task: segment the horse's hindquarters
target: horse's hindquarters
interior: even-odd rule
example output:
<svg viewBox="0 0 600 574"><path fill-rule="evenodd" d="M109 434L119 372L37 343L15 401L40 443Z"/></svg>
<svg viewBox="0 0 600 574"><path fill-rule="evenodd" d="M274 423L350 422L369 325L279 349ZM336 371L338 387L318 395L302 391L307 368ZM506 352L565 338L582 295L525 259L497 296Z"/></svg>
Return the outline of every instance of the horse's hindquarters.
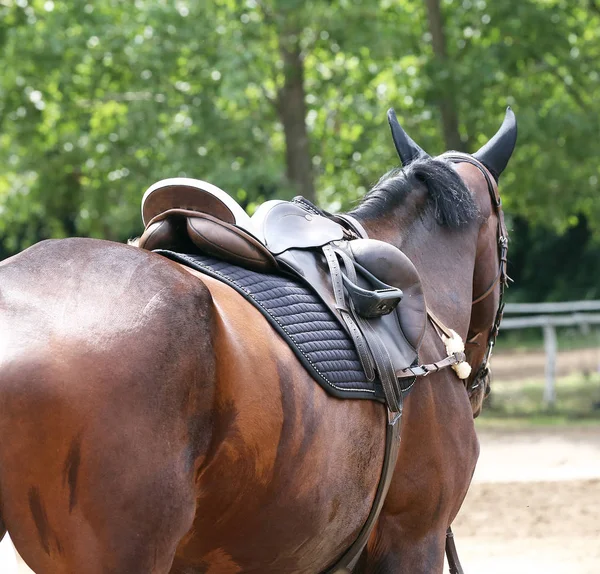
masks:
<svg viewBox="0 0 600 574"><path fill-rule="evenodd" d="M212 354L210 293L200 283L159 257L132 248L88 239L42 243L0 266L0 421L0 499L2 517L19 552L37 574L122 572L168 572L178 543L190 527L195 513L194 473L211 440L210 412L214 393L214 359Z"/></svg>
<svg viewBox="0 0 600 574"><path fill-rule="evenodd" d="M353 541L368 515L380 476L384 447L385 418L383 406L369 401L341 401L328 396L307 374L289 349L261 315L228 286L206 279L201 281L167 260L134 248L86 239L43 243L0 265L0 448L0 499L3 517L17 549L37 574L156 573L177 572L198 571L314 574L327 568Z"/></svg>

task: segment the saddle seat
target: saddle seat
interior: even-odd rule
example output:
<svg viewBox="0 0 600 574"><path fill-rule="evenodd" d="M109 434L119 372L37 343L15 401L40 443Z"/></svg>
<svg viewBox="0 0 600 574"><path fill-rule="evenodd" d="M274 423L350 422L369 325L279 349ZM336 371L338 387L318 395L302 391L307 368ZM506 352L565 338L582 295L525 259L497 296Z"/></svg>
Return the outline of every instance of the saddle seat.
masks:
<svg viewBox="0 0 600 574"><path fill-rule="evenodd" d="M293 201L270 200L261 205L251 218L229 194L209 183L191 178L173 178L157 182L146 191L142 200L142 218L146 227L138 246L149 250L164 249L187 253L204 253L256 271L292 274L310 284L320 297L339 318L346 330L374 331L382 341L397 373L414 364L425 329L426 306L418 272L406 255L392 245L376 240L357 237L357 233L339 216L328 217L305 200ZM366 295L369 312L359 319L355 326L349 325L340 306L340 290ZM336 288L331 258L339 260L343 286ZM326 248L335 254L326 256ZM353 267L350 281L349 266ZM373 299L373 292L380 298Z"/></svg>

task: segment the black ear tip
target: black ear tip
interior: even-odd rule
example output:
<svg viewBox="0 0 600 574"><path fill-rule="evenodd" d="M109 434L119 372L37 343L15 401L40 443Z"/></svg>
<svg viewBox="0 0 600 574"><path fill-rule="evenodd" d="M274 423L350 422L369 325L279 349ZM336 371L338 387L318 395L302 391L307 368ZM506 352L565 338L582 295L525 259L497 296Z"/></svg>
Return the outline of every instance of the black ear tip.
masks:
<svg viewBox="0 0 600 574"><path fill-rule="evenodd" d="M507 106L506 112L505 115L505 120L506 122L510 122L514 127L516 130L516 124L517 124L516 120L516 116L514 112L510 106Z"/></svg>
<svg viewBox="0 0 600 574"><path fill-rule="evenodd" d="M516 117L511 107L507 106L503 122L497 133L479 150L472 155L484 164L490 170L497 182L500 175L506 167L516 144L517 136L517 126Z"/></svg>
<svg viewBox="0 0 600 574"><path fill-rule="evenodd" d="M398 120L394 109L390 108L387 113L387 117L395 147L403 165L407 165L415 159L420 158L429 157L408 135L401 126Z"/></svg>

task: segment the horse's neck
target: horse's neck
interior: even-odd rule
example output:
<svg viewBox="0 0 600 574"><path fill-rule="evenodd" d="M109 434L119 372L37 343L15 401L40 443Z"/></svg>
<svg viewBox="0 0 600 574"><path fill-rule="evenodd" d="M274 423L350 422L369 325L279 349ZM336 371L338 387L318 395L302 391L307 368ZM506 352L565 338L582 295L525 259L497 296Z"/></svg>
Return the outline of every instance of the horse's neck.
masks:
<svg viewBox="0 0 600 574"><path fill-rule="evenodd" d="M412 261L420 275L429 309L450 327L457 331L462 337L466 337L470 318L477 236L478 231L474 225L462 230L452 230L442 227L430 218L408 217L388 217L386 222L370 220L361 221L371 238L385 241L402 250Z"/></svg>

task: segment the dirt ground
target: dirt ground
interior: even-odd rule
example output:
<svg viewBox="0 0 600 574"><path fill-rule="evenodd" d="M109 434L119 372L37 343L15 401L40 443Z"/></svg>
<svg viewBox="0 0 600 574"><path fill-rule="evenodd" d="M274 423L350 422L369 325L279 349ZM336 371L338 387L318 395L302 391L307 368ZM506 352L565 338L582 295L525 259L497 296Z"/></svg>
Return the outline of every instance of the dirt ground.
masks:
<svg viewBox="0 0 600 574"><path fill-rule="evenodd" d="M516 352L498 352L494 354L491 362L494 380L507 381L523 380L529 378L543 379L546 362L546 356L544 350L538 351ZM600 372L600 348L588 348L576 350L561 351L557 354L556 369L556 376L560 377L575 373L585 373Z"/></svg>
<svg viewBox="0 0 600 574"><path fill-rule="evenodd" d="M575 429L540 429L532 431L480 431L481 455L472 486L453 527L460 558L466 573L557 574L597 574L600 570L600 427Z"/></svg>

